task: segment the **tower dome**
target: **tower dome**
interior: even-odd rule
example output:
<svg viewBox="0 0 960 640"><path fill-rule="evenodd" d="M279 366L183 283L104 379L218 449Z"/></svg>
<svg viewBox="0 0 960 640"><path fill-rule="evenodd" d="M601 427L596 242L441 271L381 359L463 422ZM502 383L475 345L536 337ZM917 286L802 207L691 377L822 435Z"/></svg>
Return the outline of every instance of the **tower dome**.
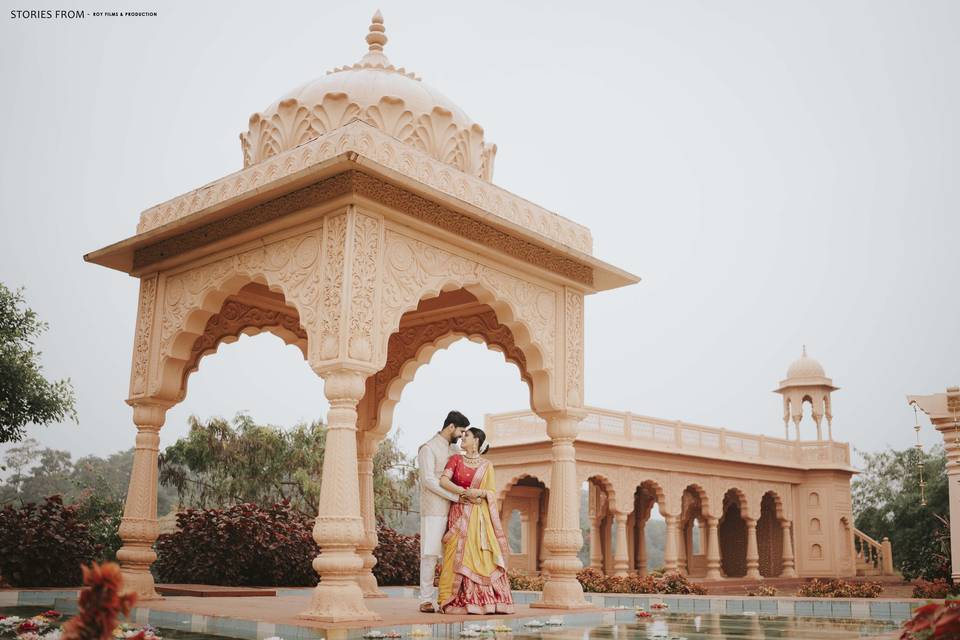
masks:
<svg viewBox="0 0 960 640"><path fill-rule="evenodd" d="M821 364L816 360L808 356L804 345L801 357L794 361L788 368L786 377L787 379L810 378L826 378L825 372Z"/></svg>
<svg viewBox="0 0 960 640"><path fill-rule="evenodd" d="M307 142L345 125L355 119L361 120L449 165L476 177L491 181L496 146L485 142L483 128L471 120L463 110L441 93L404 68L393 66L383 51L387 40L382 16L378 10L372 19L366 39L368 51L357 63L337 68L288 92L263 111L250 116L248 131L240 135L245 168Z"/></svg>

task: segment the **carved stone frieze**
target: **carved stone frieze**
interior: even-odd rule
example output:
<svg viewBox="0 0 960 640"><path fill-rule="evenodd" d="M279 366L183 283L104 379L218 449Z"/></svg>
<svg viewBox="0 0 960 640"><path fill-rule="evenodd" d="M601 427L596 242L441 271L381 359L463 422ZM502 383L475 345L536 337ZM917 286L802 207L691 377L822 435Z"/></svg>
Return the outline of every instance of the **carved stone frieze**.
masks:
<svg viewBox="0 0 960 640"><path fill-rule="evenodd" d="M196 321L187 323L192 314L198 313L208 317L219 311L217 301L239 289L243 285L259 279L273 289L283 292L287 303L297 309L303 327L310 336L317 325L317 313L320 288L320 231L310 231L167 276L161 306L159 353L156 359L157 370L151 381L151 395L161 394L165 397L178 397L182 380L182 366L190 356L189 349L200 334L199 330L190 330ZM194 336L188 343L180 339L185 335ZM176 366L167 368L175 360Z"/></svg>
<svg viewBox="0 0 960 640"><path fill-rule="evenodd" d="M582 407L584 398L583 385L584 366L583 359L584 329L584 305L583 294L567 288L565 294L565 353L566 357L565 368L565 390L567 407Z"/></svg>
<svg viewBox="0 0 960 640"><path fill-rule="evenodd" d="M136 250L133 265L139 269L179 254L231 236L245 230L345 194L354 193L472 241L480 243L528 263L589 286L593 284L593 269L586 264L504 232L488 224L449 210L436 203L358 171L352 170L215 222Z"/></svg>
<svg viewBox="0 0 960 640"><path fill-rule="evenodd" d="M158 277L154 275L141 279L136 332L131 374L130 397L138 397L144 395L147 389L149 372L151 341L155 313Z"/></svg>
<svg viewBox="0 0 960 640"><path fill-rule="evenodd" d="M340 317L342 312L343 296L342 288L346 246L348 215L346 213L326 218L324 229L324 241L321 310L318 323L319 359L324 360L334 359L339 355L340 345Z"/></svg>
<svg viewBox="0 0 960 640"><path fill-rule="evenodd" d="M351 296L348 351L349 358L368 362L373 359L375 340L374 330L375 302L377 291L377 270L381 246L381 222L377 218L357 212L354 215L351 258Z"/></svg>
<svg viewBox="0 0 960 640"><path fill-rule="evenodd" d="M231 199L249 194L276 180L295 174L346 152L352 152L429 186L578 251L592 254L592 236L587 228L531 203L483 180L462 172L431 157L423 151L400 141L364 122L354 121L333 131L203 187L142 212L137 231L143 233Z"/></svg>

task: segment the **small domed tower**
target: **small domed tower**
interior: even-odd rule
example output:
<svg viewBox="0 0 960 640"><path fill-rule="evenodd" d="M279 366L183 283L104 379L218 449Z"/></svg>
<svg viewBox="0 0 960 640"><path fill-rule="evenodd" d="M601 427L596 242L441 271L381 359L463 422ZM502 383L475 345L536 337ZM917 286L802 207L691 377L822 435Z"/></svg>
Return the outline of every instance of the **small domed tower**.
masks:
<svg viewBox="0 0 960 640"><path fill-rule="evenodd" d="M786 436L789 440L789 423L791 416L795 425L797 441L800 439L799 424L802 418L802 407L804 402L810 402L812 409L812 415L817 428L817 440L822 440L822 418L826 417L828 425L828 437L832 442L832 426L831 393L840 388L833 385L832 380L826 376L823 368L819 362L808 356L804 345L801 357L793 362L788 368L786 379L782 380L775 392L781 394L783 398L785 431Z"/></svg>

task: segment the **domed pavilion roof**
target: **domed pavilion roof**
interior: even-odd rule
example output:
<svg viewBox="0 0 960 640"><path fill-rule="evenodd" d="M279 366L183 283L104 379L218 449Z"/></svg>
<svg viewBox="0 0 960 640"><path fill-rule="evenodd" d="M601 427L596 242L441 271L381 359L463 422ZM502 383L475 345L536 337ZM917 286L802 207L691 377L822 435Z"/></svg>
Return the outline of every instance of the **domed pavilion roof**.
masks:
<svg viewBox="0 0 960 640"><path fill-rule="evenodd" d="M484 142L484 129L471 120L463 110L447 97L404 68L394 66L383 52L387 40L382 16L379 11L373 17L367 36L368 51L357 63L337 68L288 92L264 110L251 116L248 131L240 135L246 167L293 148L358 119L367 123L447 164L476 177L491 181L496 146Z"/></svg>
<svg viewBox="0 0 960 640"><path fill-rule="evenodd" d="M804 345L801 357L797 359L788 367L786 377L780 384L780 390L787 387L806 386L828 386L834 389L832 380L826 376L823 366L815 359L808 356Z"/></svg>

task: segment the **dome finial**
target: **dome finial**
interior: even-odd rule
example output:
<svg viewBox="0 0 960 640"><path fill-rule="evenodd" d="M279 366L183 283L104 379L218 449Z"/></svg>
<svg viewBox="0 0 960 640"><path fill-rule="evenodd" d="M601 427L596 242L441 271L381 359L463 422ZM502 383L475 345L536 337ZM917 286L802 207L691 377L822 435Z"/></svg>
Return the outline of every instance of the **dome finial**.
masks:
<svg viewBox="0 0 960 640"><path fill-rule="evenodd" d="M379 9L373 15L366 38L370 52L382 52L384 47L388 40L385 34L385 30L383 17Z"/></svg>

